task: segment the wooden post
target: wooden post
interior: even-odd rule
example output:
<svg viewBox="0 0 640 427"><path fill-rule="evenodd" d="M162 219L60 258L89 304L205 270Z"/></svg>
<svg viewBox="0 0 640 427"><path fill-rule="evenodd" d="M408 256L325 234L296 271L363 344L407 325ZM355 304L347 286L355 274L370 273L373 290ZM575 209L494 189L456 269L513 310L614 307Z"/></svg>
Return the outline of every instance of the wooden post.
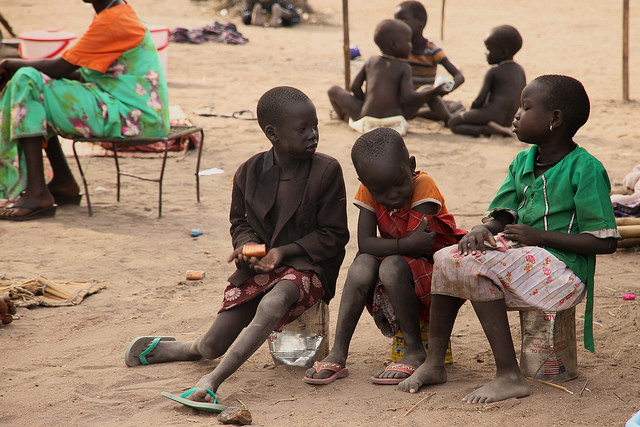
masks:
<svg viewBox="0 0 640 427"><path fill-rule="evenodd" d="M351 57L349 37L349 30L348 7L348 0L342 0L343 14L343 50L344 60L345 88L348 92L350 89L350 67Z"/></svg>
<svg viewBox="0 0 640 427"><path fill-rule="evenodd" d="M445 10L446 0L442 0L441 17L441 24L440 39L443 40L444 38L444 28L445 14Z"/></svg>
<svg viewBox="0 0 640 427"><path fill-rule="evenodd" d="M9 24L9 22L3 17L1 13L0 14L0 22L9 33L11 37L15 38L17 36L16 35L13 31L13 30Z"/></svg>
<svg viewBox="0 0 640 427"><path fill-rule="evenodd" d="M629 0L623 0L623 32L622 55L622 81L623 101L630 101L629 94Z"/></svg>

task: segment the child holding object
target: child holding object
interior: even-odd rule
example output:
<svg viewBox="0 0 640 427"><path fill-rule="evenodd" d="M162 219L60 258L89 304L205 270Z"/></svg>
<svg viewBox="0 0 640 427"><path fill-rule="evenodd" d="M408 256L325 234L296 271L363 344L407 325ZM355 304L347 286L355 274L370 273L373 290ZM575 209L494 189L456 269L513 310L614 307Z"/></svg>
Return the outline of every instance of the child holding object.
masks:
<svg viewBox="0 0 640 427"><path fill-rule="evenodd" d="M202 377L179 401L190 406L192 401L215 402L215 393L222 382L232 374L264 343L273 330L279 330L322 299L327 302L334 296L337 277L349 236L347 225L345 189L342 171L338 161L324 154L316 153L318 142L318 121L314 105L304 93L292 87L276 87L266 92L260 99L257 106L258 123L272 146L270 150L253 156L240 166L234 177L230 214L232 240L234 249L228 260L236 262L236 270L229 279L221 308L208 331L194 341L178 342L172 337L138 337L129 346L124 359L128 366L175 361L223 358L212 372ZM267 251L265 256L248 256L243 253L243 246L250 243L265 243Z"/></svg>
<svg viewBox="0 0 640 427"><path fill-rule="evenodd" d="M411 30L405 23L395 20L382 20L375 29L374 38L383 55L368 58L352 82L350 92L339 86L333 86L329 89L328 94L331 104L339 119L347 121L353 129L363 133L379 127L386 127L394 129L403 135L407 132L408 124L403 114L403 104L409 102L423 104L428 99L447 92L444 84L435 88L430 87L417 92L412 89L411 68L405 60L411 51ZM362 87L366 80L366 91Z"/></svg>
<svg viewBox="0 0 640 427"><path fill-rule="evenodd" d="M496 377L486 385L468 394L463 400L470 403L485 403L530 395L530 389L518 366L507 317L506 310L534 310L557 311L568 309L579 303L586 295L585 346L593 352L592 325L593 285L595 266L595 254L611 253L616 250L618 234L609 195L610 185L606 171L600 162L572 140L575 133L587 120L591 103L581 83L570 77L558 75L546 75L537 78L526 86L522 93L520 109L515 116L513 128L519 139L533 147L519 153L510 165L508 175L489 207L484 224L475 226L457 245L442 249L434 255L429 351L426 360L413 375L399 385L402 390L414 393L423 385L443 383L447 380L444 364L445 349L451 334L460 303L466 299L471 301L490 344L496 362ZM499 232L506 245L497 246L495 237Z"/></svg>
<svg viewBox="0 0 640 427"><path fill-rule="evenodd" d="M410 155L400 134L392 129L380 128L363 134L352 147L352 160L361 183L353 203L360 209L358 221L358 241L359 253L349 268L340 303L334 344L328 356L306 371L303 381L312 384L328 384L349 374L345 366L350 342L362 311L366 305L382 333L389 338L401 330L405 339L405 351L402 358L376 373L370 378L374 384L397 384L411 374L425 360L425 349L421 341L420 322L429 320L430 286L432 267L432 253L439 248L456 242L465 231L457 229L453 216L448 213L444 198L433 180L427 173L416 171L416 159Z"/></svg>
<svg viewBox="0 0 640 427"><path fill-rule="evenodd" d="M473 102L470 110L454 115L449 122L449 127L453 133L475 136L497 134L508 136L515 136L511 130L511 123L519 105L521 93L526 84L525 72L522 67L513 60L513 56L519 51L522 45L522 39L517 29L509 25L502 25L492 29L484 41L486 49L486 58L488 63L495 66L489 69L486 74L478 96Z"/></svg>
<svg viewBox="0 0 640 427"><path fill-rule="evenodd" d="M417 100L406 102L403 107L404 115L407 119L421 117L431 120L442 120L447 125L451 114L464 108L460 103L442 100L442 96L449 93L462 85L465 79L462 73L449 59L441 47L423 36L423 32L427 23L427 12L424 6L418 1L404 1L395 8L394 18L405 23L410 27L412 34L411 39L412 47L408 60L412 73L412 81L414 90L426 90L435 85L438 65L442 65L453 80L448 91L426 99L426 107L424 101Z"/></svg>

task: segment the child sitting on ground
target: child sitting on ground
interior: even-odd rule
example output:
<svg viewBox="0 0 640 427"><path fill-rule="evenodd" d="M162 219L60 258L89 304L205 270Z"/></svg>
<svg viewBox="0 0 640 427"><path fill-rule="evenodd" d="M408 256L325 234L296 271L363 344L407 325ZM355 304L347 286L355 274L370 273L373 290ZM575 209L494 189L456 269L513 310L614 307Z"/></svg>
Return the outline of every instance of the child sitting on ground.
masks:
<svg viewBox="0 0 640 427"><path fill-rule="evenodd" d="M402 390L414 393L423 385L445 383L447 378L444 363L445 352L460 304L466 299L470 300L488 339L496 363L496 376L490 383L466 395L463 400L470 403L485 403L530 395L530 389L518 366L506 310L531 310L560 311L576 306L586 295L585 346L593 352L592 325L593 284L596 254L611 253L616 250L618 234L609 195L610 185L606 171L599 161L573 141L574 134L587 120L591 103L581 83L569 76L547 75L537 78L526 86L522 93L520 111L515 115L514 130L520 141L534 145L530 149L520 152L510 165L508 175L489 207L484 224L475 226L457 245L436 252L432 289L429 351L426 360L411 377L400 384ZM496 233L500 241L505 239L507 246L497 246Z"/></svg>
<svg viewBox="0 0 640 427"><path fill-rule="evenodd" d="M454 90L461 85L465 80L463 75L448 58L443 50L434 43L422 35L427 23L427 12L424 6L418 1L404 1L397 6L394 14L394 18L406 23L411 29L412 50L408 58L412 73L413 90L424 90L432 87L435 83L438 65L442 65L453 79L453 84L446 93L441 93L426 100L427 106L417 100L405 103L403 109L405 118L410 119L417 116L436 121L443 120L447 124L451 114L464 108L460 102L443 101L442 96Z"/></svg>
<svg viewBox="0 0 640 427"><path fill-rule="evenodd" d="M340 120L347 120L352 128L363 133L378 127L393 128L402 135L407 134L408 124L403 114L403 104L408 102L422 104L437 95L442 95L446 93L444 85L434 88L430 87L416 93L412 88L411 69L405 60L411 51L411 29L405 24L396 20L382 20L375 29L374 40L383 55L369 57L352 82L350 92L339 86L333 86L327 91L331 104ZM366 82L366 91L363 91L362 86Z"/></svg>
<svg viewBox="0 0 640 427"><path fill-rule="evenodd" d="M518 109L521 93L526 84L526 79L524 70L520 65L513 61L513 57L520 49L522 45L522 39L517 29L509 25L502 25L492 29L484 41L486 49L486 58L488 63L496 66L489 69L485 76L484 81L478 96L473 102L470 110L454 115L449 122L449 127L453 133L475 136L497 134L508 136L515 136L511 130L511 125L514 115Z"/></svg>
<svg viewBox="0 0 640 427"><path fill-rule="evenodd" d="M225 290L222 306L209 330L194 341L177 342L171 337L138 337L130 344L125 356L127 366L175 361L223 358L212 372L203 376L183 398L196 401L215 401L214 394L222 382L237 370L266 340L273 330L279 330L322 299L327 302L334 296L336 281L349 237L347 225L345 188L341 167L334 158L316 152L318 141L318 121L314 105L304 93L292 87L276 87L266 92L260 99L257 106L258 123L273 147L268 151L254 155L239 167L234 177L230 214L232 240L234 249L227 261L235 261L236 267ZM266 255L244 255L243 246L252 243L266 243Z"/></svg>
<svg viewBox="0 0 640 427"><path fill-rule="evenodd" d="M350 342L365 304L384 336L392 337L401 329L405 340L404 357L371 376L372 382L378 384L397 384L411 374L425 360L425 349L421 341L420 321L425 322L429 320L430 286L433 252L439 248L456 242L465 231L457 229L453 216L448 213L444 199L434 181L427 173L416 171L416 158L409 155L402 137L393 129L379 128L364 134L355 143L351 152L352 160L361 183L354 203L360 210L358 222L358 241L359 253L349 268L340 303L334 344L328 356L306 371L303 381L312 384L327 384L347 375L346 361Z"/></svg>
<svg viewBox="0 0 640 427"><path fill-rule="evenodd" d="M262 26L267 25L271 27L288 27L296 24L300 22L300 16L293 5L283 0L245 0L243 4L243 8L241 12L241 18L244 24L249 25ZM269 20L265 23L264 16L265 14L269 15Z"/></svg>

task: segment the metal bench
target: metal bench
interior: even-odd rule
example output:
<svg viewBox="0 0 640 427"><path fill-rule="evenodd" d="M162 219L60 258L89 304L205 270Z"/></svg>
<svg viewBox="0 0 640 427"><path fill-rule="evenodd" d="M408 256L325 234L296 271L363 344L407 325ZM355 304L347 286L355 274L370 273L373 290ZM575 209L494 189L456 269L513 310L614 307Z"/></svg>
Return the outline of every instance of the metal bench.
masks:
<svg viewBox="0 0 640 427"><path fill-rule="evenodd" d="M200 134L200 140L197 157L195 174L196 182L196 190L197 202L200 202L199 170L204 139L204 132L202 128L197 126L171 126L168 136L161 138L156 137L152 138L133 137L111 138L96 138L74 137L72 145L74 155L81 177L82 177L89 216L93 216L93 212L91 204L87 181L78 155L76 149L76 142L103 143L101 142L111 143L114 156L117 173L117 201L120 201L120 190L121 176L127 176L143 180L155 182L159 183L158 210L158 218L161 218L162 212L162 182L164 174L166 162L169 150L170 141L176 138L185 137L192 134ZM164 142L164 149L160 174L158 178L153 178L145 177L121 171L118 159L117 147L127 147L143 145L148 145L157 142Z"/></svg>

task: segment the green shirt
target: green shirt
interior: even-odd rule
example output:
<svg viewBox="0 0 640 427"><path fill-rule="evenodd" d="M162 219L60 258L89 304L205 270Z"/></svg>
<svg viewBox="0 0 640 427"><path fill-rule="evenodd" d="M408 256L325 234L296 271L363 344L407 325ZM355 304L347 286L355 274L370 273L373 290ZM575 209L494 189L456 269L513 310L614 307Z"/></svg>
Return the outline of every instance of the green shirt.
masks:
<svg viewBox="0 0 640 427"><path fill-rule="evenodd" d="M489 215L498 210L507 210L514 215L516 223L522 223L539 229L573 234L588 233L600 238L619 237L609 196L610 190L610 181L603 165L583 148L577 146L558 163L536 178L534 172L534 160L537 153L537 146L533 145L530 149L519 152L509 167L509 173L489 207ZM550 248L545 248L567 265L587 286L587 311L592 303L592 293L595 268L595 254L586 255Z"/></svg>

